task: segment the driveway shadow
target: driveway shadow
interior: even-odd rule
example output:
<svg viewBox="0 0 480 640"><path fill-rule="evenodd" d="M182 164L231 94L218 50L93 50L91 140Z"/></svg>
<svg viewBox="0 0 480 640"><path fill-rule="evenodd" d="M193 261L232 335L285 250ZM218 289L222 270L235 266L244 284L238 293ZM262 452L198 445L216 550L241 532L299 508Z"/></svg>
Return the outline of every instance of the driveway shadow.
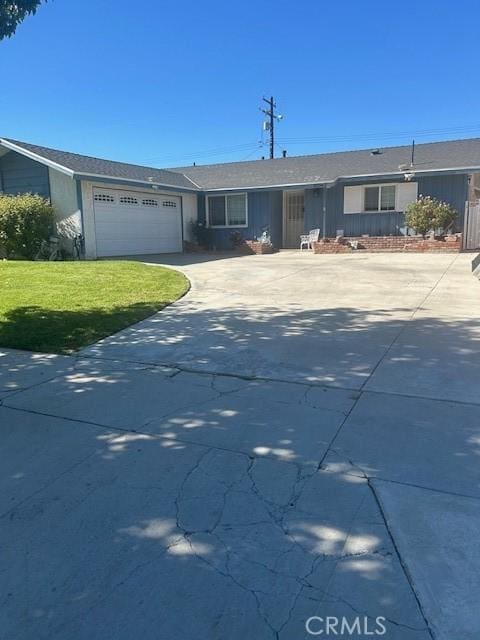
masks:
<svg viewBox="0 0 480 640"><path fill-rule="evenodd" d="M426 626L385 527L382 516L365 479L356 476L336 461L317 470L292 462L141 433L121 432L1 407L3 520L8 526L2 535L9 552L7 565L0 573L2 627L6 637L68 639L186 638L243 640L247 637L288 640L305 636L305 621L311 616L344 616L354 620L360 611L371 620L384 615L392 639L402 627L415 630L417 640L428 640Z"/></svg>
<svg viewBox="0 0 480 640"><path fill-rule="evenodd" d="M469 406L467 421L461 404L402 398L413 372L421 368L435 392L460 394L460 385L478 393L478 321L423 318L405 323L398 319L398 309L361 311L349 308L281 312L270 307L252 313L244 309L210 310L176 316L175 306L91 349L96 358L78 358L49 382L6 396L0 409L1 522L8 558L0 570L0 614L5 637L84 640L179 637L290 640L307 636L304 623L310 616L369 619L367 639L377 616L384 616L389 640L428 640L431 636L391 538L369 477L397 473L393 480L432 482L436 475L448 485L443 469L458 476L465 466L469 482L478 458L478 406ZM318 385L327 378L331 387L361 386L373 370L367 386L384 384L396 362L406 367L404 377L388 394L396 393L393 416L387 411L391 397L372 389L359 400L357 392ZM188 369L229 369L244 365L243 376L198 374L157 366L159 358L170 364L185 362ZM244 379L264 371L272 358L279 358L279 373L303 384ZM37 309L28 320L49 319L48 311ZM127 349L143 344L144 362ZM3 369L6 376L19 366L18 357ZM303 371L288 355L297 358L304 352ZM67 321L88 322L90 316L83 314ZM464 374L456 388L452 379L460 369ZM390 450L388 466L378 443ZM11 317L7 331L14 332L17 317ZM445 442L440 454L435 442Z"/></svg>
<svg viewBox="0 0 480 640"><path fill-rule="evenodd" d="M250 255L234 251L216 252L210 252L186 253L151 254L145 255L121 256L116 256L113 258L103 258L110 260L121 260L136 261L149 264L157 264L173 266L187 266L219 261L242 257L246 258Z"/></svg>
<svg viewBox="0 0 480 640"><path fill-rule="evenodd" d="M178 366L189 370L337 386L359 390L367 383L372 389L478 402L477 388L480 383L480 365L479 354L480 325L477 318L428 317L424 315L411 319L410 309L359 309L347 307L307 309L295 304L281 311L273 305L252 309L247 307L207 308L191 299L179 303L83 351L88 356Z"/></svg>

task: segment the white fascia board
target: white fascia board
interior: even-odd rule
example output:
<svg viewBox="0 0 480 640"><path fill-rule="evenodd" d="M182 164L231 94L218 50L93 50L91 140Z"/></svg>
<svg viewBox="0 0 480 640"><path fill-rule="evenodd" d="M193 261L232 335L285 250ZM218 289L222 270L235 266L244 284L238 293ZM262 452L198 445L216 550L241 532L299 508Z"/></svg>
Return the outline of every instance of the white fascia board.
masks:
<svg viewBox="0 0 480 640"><path fill-rule="evenodd" d="M370 178L388 176L402 176L406 173L412 172L416 175L420 174L439 173L447 174L453 172L465 171L466 172L476 171L480 170L480 166L473 166L468 167L457 167L439 168L418 170L414 168L412 169L407 169L400 171L386 172L382 173L364 174L339 176L334 180L347 180L361 178Z"/></svg>
<svg viewBox="0 0 480 640"><path fill-rule="evenodd" d="M184 174L178 174L181 175L194 185L196 189L201 190L203 188L194 181L186 175Z"/></svg>
<svg viewBox="0 0 480 640"><path fill-rule="evenodd" d="M4 139L0 138L0 144L6 148L7 148L33 160L52 168L65 174L73 178L74 174L73 170L72 170L44 157Z"/></svg>
<svg viewBox="0 0 480 640"><path fill-rule="evenodd" d="M306 182L298 183L263 185L220 188L210 189L202 189L207 194L215 192L219 192L242 191L240 192L264 189L283 189L299 187L305 187L309 186L313 187L325 184L334 184L337 179L333 180L324 180L317 182Z"/></svg>
<svg viewBox="0 0 480 640"><path fill-rule="evenodd" d="M111 176L103 174L96 174L81 172L74 172L73 175L74 179L93 181L97 179L108 181L126 183L143 184L151 186L163 187L179 191L184 191L190 193L197 193L198 189L192 187L191 189L177 185L170 185L166 183L153 181L143 180L135 178L128 178L115 176Z"/></svg>

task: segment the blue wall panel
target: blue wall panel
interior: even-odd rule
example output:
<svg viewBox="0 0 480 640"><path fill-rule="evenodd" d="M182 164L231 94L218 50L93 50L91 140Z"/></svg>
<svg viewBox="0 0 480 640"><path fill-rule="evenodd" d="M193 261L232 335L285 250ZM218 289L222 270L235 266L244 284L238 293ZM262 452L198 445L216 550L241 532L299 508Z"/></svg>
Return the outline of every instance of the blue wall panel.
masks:
<svg viewBox="0 0 480 640"><path fill-rule="evenodd" d="M343 201L344 187L360 183L358 180L354 182L341 182L327 190L327 214L326 235L333 238L338 230L342 230L346 236L356 236L364 234L375 235L400 235L404 226L404 213L394 212L343 214ZM467 190L467 174L452 174L450 175L421 177L417 178L419 195L428 195L447 202L453 206L459 213L455 229L460 232L463 227L463 216ZM322 228L322 188L318 189L307 189L305 193L305 217L307 230L318 227ZM391 179L372 179L371 182L378 184L384 182L390 183L395 181ZM360 184L368 184L368 180L363 180Z"/></svg>
<svg viewBox="0 0 480 640"><path fill-rule="evenodd" d="M304 208L305 212L305 231L319 227L321 227L322 208L321 189L307 189L305 192Z"/></svg>
<svg viewBox="0 0 480 640"><path fill-rule="evenodd" d="M217 228L213 230L213 243L216 249L222 249L227 250L232 248L231 234L235 232L240 233L245 240L252 240L260 237L266 227L269 231L274 245L280 248L282 237L282 191L257 191L248 193L248 226L236 228ZM201 196L198 200L199 214L199 220L204 221L206 216L205 197Z"/></svg>
<svg viewBox="0 0 480 640"><path fill-rule="evenodd" d="M45 197L50 197L49 180L47 167L15 152L11 151L0 158L0 189L9 194L25 193L28 192L37 193Z"/></svg>
<svg viewBox="0 0 480 640"><path fill-rule="evenodd" d="M463 231L463 223L465 208L465 203L467 199L468 177L466 174L457 174L442 177L438 176L427 176L418 178L418 193L422 195L429 195L438 199L449 203L458 211L459 215L456 222L456 231Z"/></svg>
<svg viewBox="0 0 480 640"><path fill-rule="evenodd" d="M340 229L346 236L375 235L398 235L405 233L404 214L399 212L391 212L343 214L344 187L355 184L368 184L369 180L363 178L362 181L343 181L327 189L327 200L326 235L333 238ZM282 248L283 226L283 193L280 189L273 191L253 191L248 193L248 227L235 229L214 229L214 244L217 249L232 249L231 233L236 230L246 239L253 239L260 236L264 227L268 226L274 247ZM452 204L460 213L455 230L462 230L463 212L467 186L467 176L459 174L423 177L418 177L418 193L432 196ZM305 232L315 228L322 229L323 219L323 186L305 190ZM199 220L205 220L205 196L199 196ZM369 181L375 184L396 182L391 178L373 179Z"/></svg>
<svg viewBox="0 0 480 640"><path fill-rule="evenodd" d="M272 242L275 248L281 248L283 240L283 191L270 191L270 234Z"/></svg>

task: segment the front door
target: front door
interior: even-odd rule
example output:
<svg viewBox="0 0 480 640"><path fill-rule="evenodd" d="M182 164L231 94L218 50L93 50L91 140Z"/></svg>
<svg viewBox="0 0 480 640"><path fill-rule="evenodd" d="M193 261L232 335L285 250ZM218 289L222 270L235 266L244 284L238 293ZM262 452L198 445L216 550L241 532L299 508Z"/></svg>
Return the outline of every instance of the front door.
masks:
<svg viewBox="0 0 480 640"><path fill-rule="evenodd" d="M299 248L300 244L300 235L305 233L304 210L304 191L284 191L283 222L283 248Z"/></svg>

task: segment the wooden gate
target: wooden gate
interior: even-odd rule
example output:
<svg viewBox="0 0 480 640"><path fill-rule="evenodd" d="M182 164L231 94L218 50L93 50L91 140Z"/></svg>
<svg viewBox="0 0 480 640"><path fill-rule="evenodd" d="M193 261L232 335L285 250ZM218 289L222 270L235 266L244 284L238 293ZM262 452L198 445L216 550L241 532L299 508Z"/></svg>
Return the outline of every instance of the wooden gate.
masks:
<svg viewBox="0 0 480 640"><path fill-rule="evenodd" d="M464 234L464 240L463 244L465 249L480 249L480 200L466 203L465 211Z"/></svg>

